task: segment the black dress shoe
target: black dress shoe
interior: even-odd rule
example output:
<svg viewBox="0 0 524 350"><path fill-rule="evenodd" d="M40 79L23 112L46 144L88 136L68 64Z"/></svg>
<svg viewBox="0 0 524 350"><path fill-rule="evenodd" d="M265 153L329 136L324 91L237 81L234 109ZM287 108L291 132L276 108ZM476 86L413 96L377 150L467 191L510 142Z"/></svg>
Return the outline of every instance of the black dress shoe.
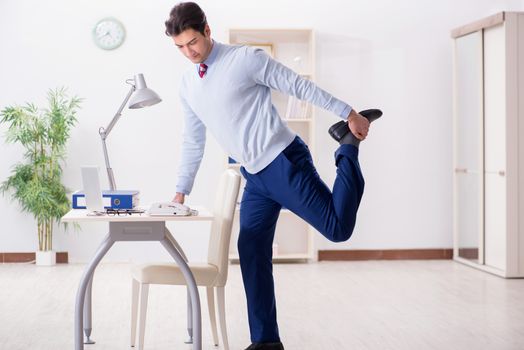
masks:
<svg viewBox="0 0 524 350"><path fill-rule="evenodd" d="M347 121L342 120L334 124L330 127L328 131L331 137L341 144L346 143L352 144L358 147L360 141L352 134L348 126ZM382 116L382 111L378 109L367 109L358 113L368 119L370 123ZM351 135L346 135L349 133Z"/></svg>
<svg viewBox="0 0 524 350"><path fill-rule="evenodd" d="M253 343L247 348L244 350L284 350L283 344L280 342L274 342L272 343Z"/></svg>
<svg viewBox="0 0 524 350"><path fill-rule="evenodd" d="M380 109L368 109L360 112L358 113L368 119L370 123L377 119L381 117L383 113L382 112Z"/></svg>

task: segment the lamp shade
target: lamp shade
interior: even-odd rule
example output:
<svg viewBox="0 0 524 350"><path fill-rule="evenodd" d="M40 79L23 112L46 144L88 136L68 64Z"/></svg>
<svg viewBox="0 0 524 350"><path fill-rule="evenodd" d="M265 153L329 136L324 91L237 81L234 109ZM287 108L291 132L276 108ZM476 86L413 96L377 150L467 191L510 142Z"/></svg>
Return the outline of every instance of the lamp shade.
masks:
<svg viewBox="0 0 524 350"><path fill-rule="evenodd" d="M137 74L134 78L136 90L131 97L129 103L129 109L136 109L156 104L162 101L160 97L152 90L147 87L143 74Z"/></svg>

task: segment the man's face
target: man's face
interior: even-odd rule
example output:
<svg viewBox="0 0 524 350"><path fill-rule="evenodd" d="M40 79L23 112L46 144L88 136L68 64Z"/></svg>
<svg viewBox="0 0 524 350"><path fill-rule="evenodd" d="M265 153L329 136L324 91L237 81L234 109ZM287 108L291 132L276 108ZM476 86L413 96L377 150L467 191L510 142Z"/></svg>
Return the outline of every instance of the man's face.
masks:
<svg viewBox="0 0 524 350"><path fill-rule="evenodd" d="M210 35L210 29L207 25L203 34L193 29L188 29L177 35L173 35L172 37L177 47L182 53L186 57L192 62L196 64L204 62L211 51L212 45L212 41Z"/></svg>

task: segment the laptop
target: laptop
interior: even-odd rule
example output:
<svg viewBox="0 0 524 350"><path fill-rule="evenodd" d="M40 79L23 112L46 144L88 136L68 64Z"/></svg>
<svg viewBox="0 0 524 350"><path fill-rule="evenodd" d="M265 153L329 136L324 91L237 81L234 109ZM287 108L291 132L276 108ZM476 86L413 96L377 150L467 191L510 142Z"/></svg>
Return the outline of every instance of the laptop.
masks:
<svg viewBox="0 0 524 350"><path fill-rule="evenodd" d="M89 213L106 213L103 205L103 200L102 193L100 185L99 172L99 166L82 166L81 171L83 187L83 191L85 196L86 207Z"/></svg>

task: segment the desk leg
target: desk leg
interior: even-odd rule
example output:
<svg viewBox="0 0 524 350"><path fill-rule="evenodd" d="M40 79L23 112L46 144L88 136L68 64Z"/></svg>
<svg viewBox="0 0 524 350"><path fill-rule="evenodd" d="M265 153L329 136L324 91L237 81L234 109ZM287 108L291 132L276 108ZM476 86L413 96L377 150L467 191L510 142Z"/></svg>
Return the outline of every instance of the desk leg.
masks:
<svg viewBox="0 0 524 350"><path fill-rule="evenodd" d="M91 340L90 337L92 330L92 288L93 278L94 272L90 279L88 285L84 303L84 310L83 314L84 330L85 338L84 344L95 344L95 341Z"/></svg>
<svg viewBox="0 0 524 350"><path fill-rule="evenodd" d="M201 327L201 310L198 289L194 278L187 264L171 242L172 238L169 233L166 232L166 236L161 242L164 247L170 254L173 257L180 268L185 278L190 296L192 308L193 328L194 337L193 340L193 350L202 350Z"/></svg>
<svg viewBox="0 0 524 350"><path fill-rule="evenodd" d="M187 328L189 339L184 343L188 344L192 344L193 342L193 329L192 312L191 297L190 292L188 287L187 292Z"/></svg>
<svg viewBox="0 0 524 350"><path fill-rule="evenodd" d="M188 287L187 292L187 328L189 339L184 343L189 344L193 344L193 323L192 312L191 297L190 292ZM174 240L170 231L169 231L167 227L165 229L167 239L168 239L186 262L189 261L183 250L176 240Z"/></svg>
<svg viewBox="0 0 524 350"><path fill-rule="evenodd" d="M94 257L87 267L82 278L76 295L75 314L75 350L84 350L82 327L83 329L83 318L84 304L89 283L96 267L103 257L111 247L114 242L108 234L98 249Z"/></svg>

